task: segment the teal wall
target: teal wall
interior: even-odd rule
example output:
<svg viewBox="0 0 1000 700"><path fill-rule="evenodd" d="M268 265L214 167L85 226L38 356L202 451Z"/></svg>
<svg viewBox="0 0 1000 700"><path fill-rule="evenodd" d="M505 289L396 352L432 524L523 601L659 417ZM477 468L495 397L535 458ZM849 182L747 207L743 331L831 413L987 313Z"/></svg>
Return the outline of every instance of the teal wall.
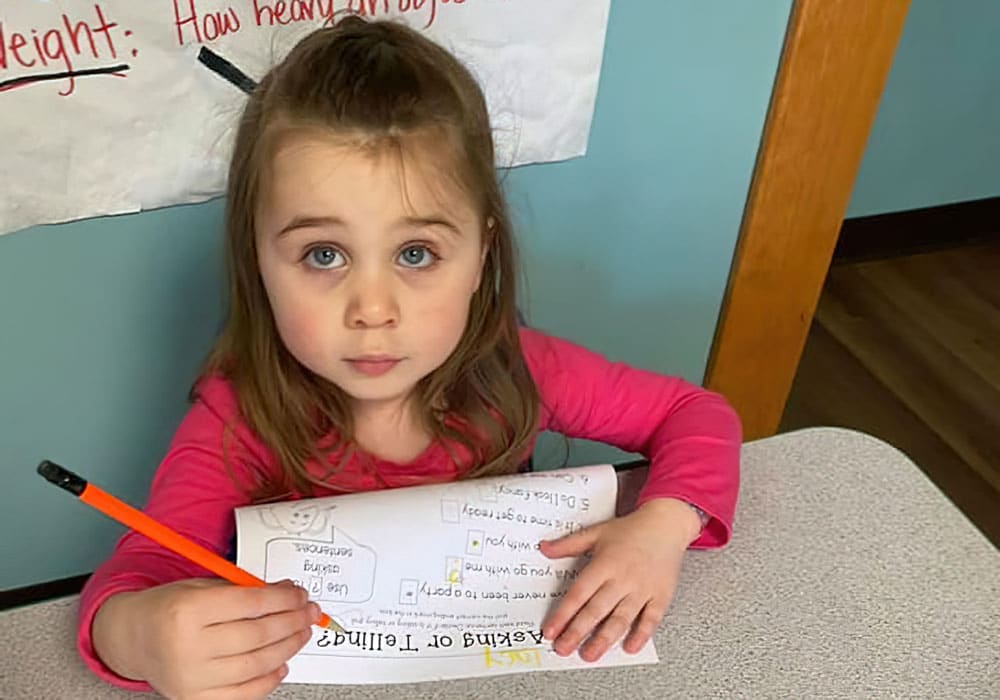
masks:
<svg viewBox="0 0 1000 700"><path fill-rule="evenodd" d="M861 216L931 206L1000 195L1000 3L996 0L913 0L855 185L847 216Z"/></svg>
<svg viewBox="0 0 1000 700"><path fill-rule="evenodd" d="M522 168L510 173L506 181L520 230L528 281L525 307L532 323L634 364L701 381L717 318L789 12L790 0L613 3L604 65L588 156L568 162ZM35 476L34 467L42 457L59 461L134 504L142 502L153 472L184 409L185 393L220 321L220 201L205 204L33 229L0 238L0 461L5 487L0 494L0 590L88 572L107 554L120 529ZM575 445L572 461L589 461L609 454L593 445ZM558 447L550 443L540 449L542 461L558 460Z"/></svg>

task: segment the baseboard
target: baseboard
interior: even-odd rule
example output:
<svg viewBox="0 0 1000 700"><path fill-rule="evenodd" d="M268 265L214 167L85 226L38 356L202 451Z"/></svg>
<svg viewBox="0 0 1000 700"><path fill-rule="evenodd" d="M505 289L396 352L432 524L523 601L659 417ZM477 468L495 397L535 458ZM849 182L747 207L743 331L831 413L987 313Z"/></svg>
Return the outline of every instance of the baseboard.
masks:
<svg viewBox="0 0 1000 700"><path fill-rule="evenodd" d="M844 219L833 258L834 262L849 262L899 256L991 241L1000 240L1000 196L990 198L891 213Z"/></svg>
<svg viewBox="0 0 1000 700"><path fill-rule="evenodd" d="M90 574L81 575L27 586L10 590L0 591L0 611L79 593Z"/></svg>

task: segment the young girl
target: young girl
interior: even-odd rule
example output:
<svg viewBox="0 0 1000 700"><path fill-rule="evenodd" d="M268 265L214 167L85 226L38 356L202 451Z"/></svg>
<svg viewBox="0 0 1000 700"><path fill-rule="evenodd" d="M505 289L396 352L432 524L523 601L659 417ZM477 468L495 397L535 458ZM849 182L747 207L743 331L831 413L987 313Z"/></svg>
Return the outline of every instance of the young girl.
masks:
<svg viewBox="0 0 1000 700"><path fill-rule="evenodd" d="M541 552L552 559L591 553L591 560L541 630L559 653L596 661L615 642L634 654L650 639L670 602L687 547L719 547L728 541L737 496L740 431L737 417L721 398L682 381L612 363L578 346L517 325L512 230L494 169L494 154L486 102L472 75L444 50L401 24L348 18L308 36L258 85L242 115L229 174L226 243L229 280L229 317L193 391L193 403L155 477L146 512L215 552L226 553L234 533L233 508L267 499L296 499L516 472L530 454L537 432L546 429L611 444L650 458L649 477L634 513L541 545ZM307 641L319 610L290 582L249 590L205 577L208 573L131 532L88 582L81 599L78 645L85 662L101 677L120 686L187 698L252 698L268 694L287 673L286 663Z"/></svg>

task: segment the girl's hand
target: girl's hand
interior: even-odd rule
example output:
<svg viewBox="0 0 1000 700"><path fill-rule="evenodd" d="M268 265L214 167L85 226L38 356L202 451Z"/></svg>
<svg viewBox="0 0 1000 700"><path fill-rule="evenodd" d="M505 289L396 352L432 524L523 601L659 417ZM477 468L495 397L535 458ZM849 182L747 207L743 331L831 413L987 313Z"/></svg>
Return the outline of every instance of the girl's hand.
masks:
<svg viewBox="0 0 1000 700"><path fill-rule="evenodd" d="M125 677L145 680L162 695L172 699L222 700L264 697L277 687L287 673L286 662L311 638L311 623L318 618L319 609L308 601L306 592L287 581L260 588L240 587L214 579L193 579L158 586L145 591L114 594L101 607L93 620L92 635L95 651L109 668Z"/></svg>
<svg viewBox="0 0 1000 700"><path fill-rule="evenodd" d="M674 594L684 552L701 531L701 520L689 505L680 500L665 498L649 501L631 514L595 525L559 539L540 542L540 551L549 558L578 556L591 551L592 557L561 603L542 626L543 635L554 642L554 650L563 657L571 654L586 640L579 654L586 661L596 661L615 643L631 630L622 647L628 653L638 653L655 632Z"/></svg>

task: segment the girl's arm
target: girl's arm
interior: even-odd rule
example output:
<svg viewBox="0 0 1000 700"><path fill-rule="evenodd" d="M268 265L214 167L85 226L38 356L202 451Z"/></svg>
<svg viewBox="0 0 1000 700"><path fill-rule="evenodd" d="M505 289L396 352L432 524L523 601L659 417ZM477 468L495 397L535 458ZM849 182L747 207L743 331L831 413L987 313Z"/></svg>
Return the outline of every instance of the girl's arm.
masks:
<svg viewBox="0 0 1000 700"><path fill-rule="evenodd" d="M680 379L611 362L598 354L564 340L549 336L532 329L522 328L520 334L524 355L541 396L541 428L559 432L567 436L603 442L627 451L640 453L650 461L649 475L639 497L639 505L658 498L675 498L699 507L709 518L705 528L691 546L700 548L719 547L729 542L738 493L741 428L737 415L722 397Z"/></svg>
<svg viewBox="0 0 1000 700"><path fill-rule="evenodd" d="M171 446L154 478L145 512L155 519L206 548L226 556L234 532L233 509L249 502L235 480L246 476L245 461L237 458L246 451L236 438L227 437L227 453L233 475L224 467L222 446L224 420L218 409L226 407L227 401L216 402L224 387L209 384L208 403L200 399L191 408L179 427ZM214 576L209 572L131 530L120 539L111 557L96 570L83 589L80 601L77 644L82 658L97 675L122 687L138 690L150 690L146 683L128 680L113 673L99 658L93 646L92 627L94 618L103 603L117 593L145 590L163 584L185 579Z"/></svg>

